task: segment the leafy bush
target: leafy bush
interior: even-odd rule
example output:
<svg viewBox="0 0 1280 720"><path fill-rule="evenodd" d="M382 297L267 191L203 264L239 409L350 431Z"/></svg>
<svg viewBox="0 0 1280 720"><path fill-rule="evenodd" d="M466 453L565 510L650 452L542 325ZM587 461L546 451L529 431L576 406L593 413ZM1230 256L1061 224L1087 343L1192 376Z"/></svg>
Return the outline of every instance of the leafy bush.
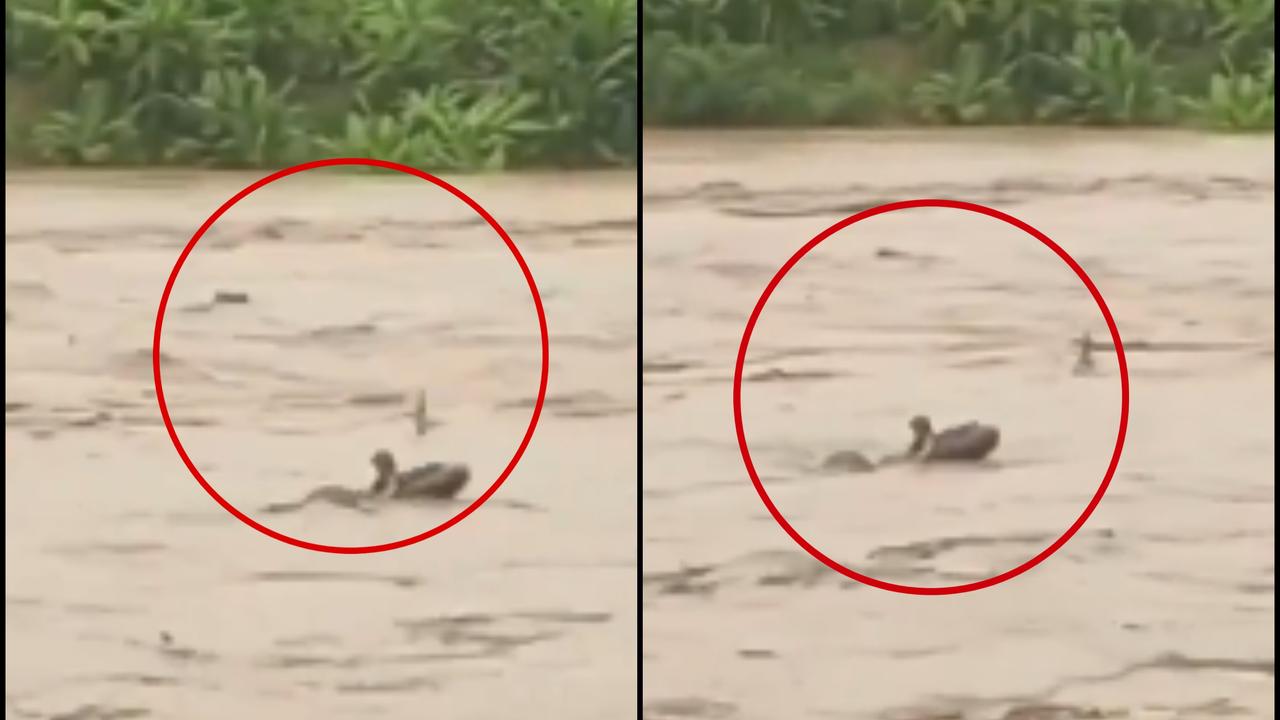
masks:
<svg viewBox="0 0 1280 720"><path fill-rule="evenodd" d="M968 124L997 122L1009 118L1012 91L1009 81L1013 70L1012 66L991 68L980 45L967 44L961 47L955 71L936 71L915 86L913 93L913 104L925 119L941 123Z"/></svg>
<svg viewBox="0 0 1280 720"><path fill-rule="evenodd" d="M1226 60L1226 71L1214 74L1210 80L1208 92L1204 98L1189 98L1184 100L1202 122L1211 128L1231 130L1254 130L1274 127L1274 54L1270 53L1254 72L1236 72Z"/></svg>
<svg viewBox="0 0 1280 720"><path fill-rule="evenodd" d="M487 3L470 0L10 0L6 5L6 61L9 85L41 91L7 94L37 105L7 114L6 139L8 156L34 162L121 163L185 163L270 166L301 160L325 147L340 147L410 164L453 169L489 169L529 164L596 165L633 162L636 154L637 0L537 0Z"/></svg>
<svg viewBox="0 0 1280 720"><path fill-rule="evenodd" d="M1082 122L1111 124L1155 122L1164 118L1171 97L1163 82L1166 69L1155 59L1155 48L1138 49L1122 29L1117 28L1110 31L1101 30L1080 34L1069 52L1060 58L1049 58L1057 67L1065 89L1061 93L1050 97L1039 109L1041 118L1060 119Z"/></svg>
<svg viewBox="0 0 1280 720"><path fill-rule="evenodd" d="M299 127L303 111L289 100L293 82L276 89L269 88L267 79L260 70L252 66L244 70L208 70L198 91L181 98L182 113L191 130L165 148L165 159L229 166L244 165L262 167L304 160L300 150L304 135Z"/></svg>
<svg viewBox="0 0 1280 720"><path fill-rule="evenodd" d="M1256 71L1244 75L1223 67L1222 56L1236 67L1256 67L1274 48L1274 0L807 0L649 0L645 3L644 116L656 124L816 124L834 121L863 124L916 122L960 124L1032 121L1111 124L1146 124L1203 120L1216 127L1263 127L1271 124L1266 107L1274 92ZM830 99L843 96L852 99L832 114Z"/></svg>
<svg viewBox="0 0 1280 720"><path fill-rule="evenodd" d="M46 117L35 125L31 132L33 146L39 157L44 160L75 165L104 163L114 158L135 159L139 152L139 139L135 121L142 107L139 103L127 103L112 95L111 87L101 82L92 82L86 84L69 108L49 112Z"/></svg>

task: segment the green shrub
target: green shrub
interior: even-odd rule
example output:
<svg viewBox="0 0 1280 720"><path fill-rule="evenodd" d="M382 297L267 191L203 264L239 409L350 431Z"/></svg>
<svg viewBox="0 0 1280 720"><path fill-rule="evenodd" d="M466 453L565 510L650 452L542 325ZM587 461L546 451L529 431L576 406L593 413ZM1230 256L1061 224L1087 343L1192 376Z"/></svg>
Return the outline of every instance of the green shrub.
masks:
<svg viewBox="0 0 1280 720"><path fill-rule="evenodd" d="M332 147L440 169L486 169L522 165L595 165L632 163L636 157L637 0L539 0L492 2L469 0L10 0L6 5L6 64L11 98L26 104L6 114L6 155L31 162L158 163L275 166Z"/></svg>
<svg viewBox="0 0 1280 720"><path fill-rule="evenodd" d="M1272 123L1266 109L1274 91L1256 70L1243 75L1225 68L1220 58L1227 57L1234 67L1255 67L1274 49L1274 0L809 0L649 0L645 3L644 116L649 123L672 125L935 123L946 124L1037 122L1137 125L1202 121L1212 126L1264 129Z"/></svg>

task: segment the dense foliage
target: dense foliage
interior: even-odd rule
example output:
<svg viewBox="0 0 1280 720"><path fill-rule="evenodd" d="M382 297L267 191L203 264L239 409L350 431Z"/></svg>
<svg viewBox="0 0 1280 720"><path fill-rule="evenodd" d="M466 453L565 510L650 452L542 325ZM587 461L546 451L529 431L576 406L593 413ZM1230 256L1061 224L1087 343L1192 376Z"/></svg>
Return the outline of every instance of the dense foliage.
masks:
<svg viewBox="0 0 1280 720"><path fill-rule="evenodd" d="M637 150L637 0L6 0L6 155L8 161L84 164L207 164L223 166L279 166L327 155L373 156L435 170L477 170L530 165L579 166L632 163Z"/></svg>
<svg viewBox="0 0 1280 720"><path fill-rule="evenodd" d="M535 165L584 166L633 163L636 158L638 13L644 17L643 114L647 123L667 125L815 125L1067 123L1129 125L1192 124L1221 129L1272 129L1274 122L1274 0L643 0L527 0L7 0L6 5L6 159L10 162L85 164L169 164L272 167L330 155L373 156L437 170L477 170Z"/></svg>
<svg viewBox="0 0 1280 720"><path fill-rule="evenodd" d="M643 112L646 123L671 125L868 124L934 123L947 124L1059 123L1133 125L1194 124L1223 129L1272 129L1274 105L1274 0L645 0L643 4L644 52Z"/></svg>

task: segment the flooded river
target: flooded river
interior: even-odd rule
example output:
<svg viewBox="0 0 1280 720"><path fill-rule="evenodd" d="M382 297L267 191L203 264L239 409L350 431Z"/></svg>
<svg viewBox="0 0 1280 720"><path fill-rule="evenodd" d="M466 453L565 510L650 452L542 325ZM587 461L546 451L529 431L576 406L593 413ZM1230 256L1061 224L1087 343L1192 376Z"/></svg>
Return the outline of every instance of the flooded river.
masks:
<svg viewBox="0 0 1280 720"><path fill-rule="evenodd" d="M178 254L206 217L258 175L9 172L6 184L6 718L386 718L625 717L634 713L636 665L636 201L634 173L454 179L507 228L530 266L545 304L551 344L548 400L528 452L492 501L446 532L405 549L371 555L336 555L295 548L255 532L218 506L187 472L160 421L151 377L151 341L159 296ZM462 502L479 497L508 462L528 424L539 378L539 335L530 290L505 244L460 201L420 179L314 171L271 184L234 207L199 243L177 280L165 319L162 362L165 396L183 444L202 474L230 503L277 531L315 543L368 546L414 536L448 519L459 507L383 507L369 514L318 505L275 517L258 512L266 504L295 500L320 484L366 486L374 449L388 448L404 462L465 461L473 473ZM420 438L410 417L418 389L425 390L431 428Z"/></svg>
<svg viewBox="0 0 1280 720"><path fill-rule="evenodd" d="M548 402L525 457L491 502L445 533L404 549L372 555L319 554L270 539L236 520L205 493L178 458L157 412L149 357L157 303L175 258L204 218L257 175L9 172L6 190L6 717L71 719L276 717L633 718L638 612L644 613L642 702L649 720L805 718L900 720L1274 717L1274 141L1268 137L1048 131L649 134L644 141L643 366L637 368L635 187L632 173L464 178L456 182L502 222L524 254L545 302L551 345ZM1127 347L1132 400L1125 451L1106 498L1072 541L1030 572L991 588L961 595L912 596L866 587L816 562L776 525L746 475L733 428L732 373L745 322L769 279L802 244L839 219L884 202L923 197L963 199L1009 212L1053 238L1083 266L1105 297ZM1120 383L1101 313L1074 273L1036 240L989 217L923 208L878 216L837 233L804 258L775 290L754 332L744 372L743 423L755 466L778 509L813 546L852 569L892 583L932 588L974 582L1017 566L1054 542L1097 491L1116 439ZM389 543L439 525L459 506L385 506L367 514L323 505L273 517L258 511L324 484L366 485L378 447L408 462L461 461L473 471L461 502L476 498L507 463L528 423L541 358L531 294L506 247L457 200L416 179L320 172L288 178L242 201L202 240L177 279L164 324L163 389L191 460L229 502L279 532L321 544ZM908 418L923 412L941 426L977 420L998 425L1003 439L990 464L966 469L896 467L858 474L822 470L824 457L848 449L876 458L905 448ZM637 371L643 379L644 479L636 478ZM1098 343L1092 372L1074 373L1082 333ZM415 435L412 404L425 389L431 429ZM644 566L636 565L636 506L644 493Z"/></svg>
<svg viewBox="0 0 1280 720"><path fill-rule="evenodd" d="M644 701L646 718L763 718L1005 719L1274 717L1274 139L1157 132L649 133L645 139L643 258L644 326ZM1104 295L1126 344L1132 394L1127 443L1111 488L1092 517L1062 550L1022 576L976 593L939 596L904 595L864 586L819 564L777 526L747 477L735 436L731 394L735 360L746 320L769 280L798 248L838 220L883 202L943 197L980 203L1014 215L1051 237L1079 262ZM743 425L755 466L780 513L816 548L855 571L904 585L939 587L978 581L1018 566L1061 536L1097 491L1116 441L1121 396L1116 360L1099 308L1074 273L1039 241L992 218L948 209L913 209L875 217L838 232L800 261L775 290L755 329L744 368ZM897 467L859 475L821 470L825 456L844 449L877 457L906 448L909 418L922 412L944 426L978 419L1001 428L1001 444L989 466L964 469ZM1076 374L1077 338L1087 331L1098 344L1092 373Z"/></svg>

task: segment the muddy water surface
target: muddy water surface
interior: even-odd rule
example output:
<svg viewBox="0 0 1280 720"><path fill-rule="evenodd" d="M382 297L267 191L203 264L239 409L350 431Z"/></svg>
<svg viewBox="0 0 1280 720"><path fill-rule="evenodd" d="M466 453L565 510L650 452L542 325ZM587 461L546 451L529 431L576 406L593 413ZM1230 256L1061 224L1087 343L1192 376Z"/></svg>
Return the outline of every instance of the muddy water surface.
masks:
<svg viewBox="0 0 1280 720"><path fill-rule="evenodd" d="M832 133L650 134L646 139L644 262L644 702L649 718L1133 718L1274 717L1274 196L1273 139L1168 133L998 133ZM936 597L902 595L865 587L818 564L775 525L744 472L733 429L731 378L744 323L769 279L800 246L837 220L884 202L923 197L951 198L986 204L1013 214L1050 236L1079 261L1103 293L1128 347L1132 402L1127 445L1111 488L1095 514L1060 552L1019 578L977 593ZM1070 269L1033 238L987 217L926 208L876 217L836 234L799 263L773 294L752 337L743 392L744 425L754 462L772 499L798 532L834 560L884 580L929 588L972 582L1013 568L1040 552L1068 528L1097 490L1115 445L1119 416L1118 368L1108 341L1088 375L1073 374L1078 335L1109 340L1098 306ZM829 453L852 448L875 458L904 448L916 412L944 425L978 419L1000 426L1003 442L989 465L969 468L893 468L857 476L819 468Z"/></svg>
<svg viewBox="0 0 1280 720"><path fill-rule="evenodd" d="M409 548L376 555L323 555L285 545L244 526L215 503L188 474L161 424L152 387L150 346L157 303L171 267L192 233L218 205L257 177L237 174L9 173L6 185L6 718L386 718L625 717L635 708L635 342L635 188L632 174L458 179L458 184L500 220L522 250L542 292L551 338L549 394L542 420L521 463L491 503L443 534ZM236 206L199 244L179 276L166 314L162 364L165 393L182 442L201 471L227 500L277 531L315 542L356 546L413 536L448 519L460 507L385 506L367 515L324 505L273 517L258 512L265 504L294 500L320 484L364 486L372 479L369 455L384 446L406 462L459 461L472 466L462 502L476 498L508 463L530 419L540 359L536 318L528 286L504 244L462 203L418 179L310 172L272 185ZM419 438L409 416L417 389L426 389L430 430Z"/></svg>

